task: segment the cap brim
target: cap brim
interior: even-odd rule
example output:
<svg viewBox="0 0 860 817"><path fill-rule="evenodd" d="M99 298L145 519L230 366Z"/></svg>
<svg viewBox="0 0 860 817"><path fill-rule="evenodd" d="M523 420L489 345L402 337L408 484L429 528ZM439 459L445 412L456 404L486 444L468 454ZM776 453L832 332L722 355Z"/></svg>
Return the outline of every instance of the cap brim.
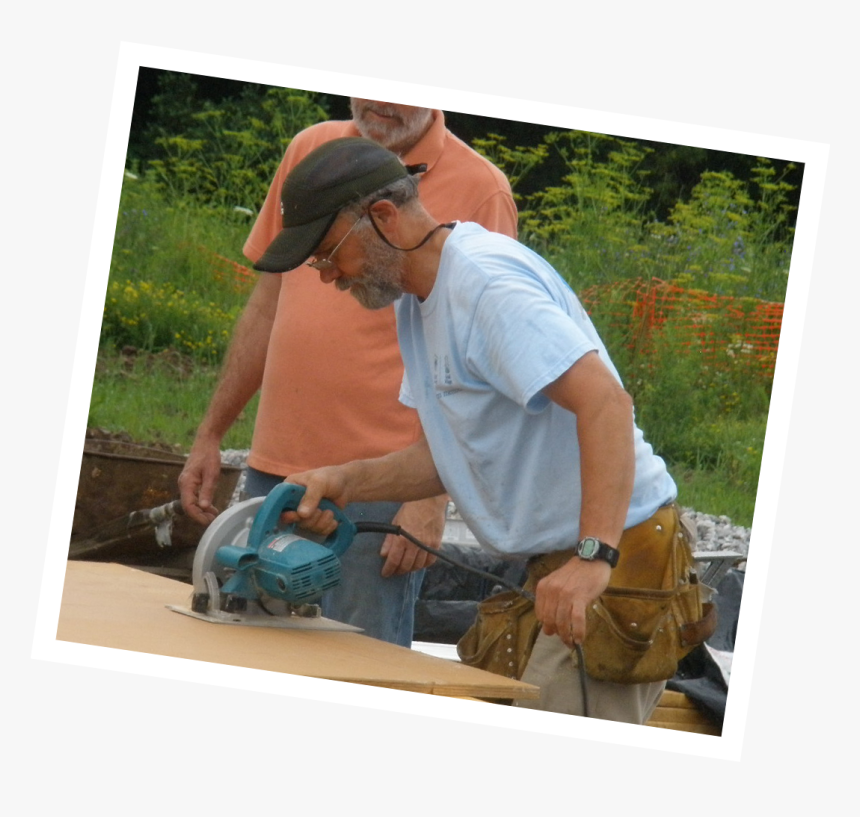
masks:
<svg viewBox="0 0 860 817"><path fill-rule="evenodd" d="M309 223L293 227L284 227L270 244L264 253L253 266L256 271L277 273L290 271L300 266L310 257L325 235L337 216L337 213L326 215Z"/></svg>

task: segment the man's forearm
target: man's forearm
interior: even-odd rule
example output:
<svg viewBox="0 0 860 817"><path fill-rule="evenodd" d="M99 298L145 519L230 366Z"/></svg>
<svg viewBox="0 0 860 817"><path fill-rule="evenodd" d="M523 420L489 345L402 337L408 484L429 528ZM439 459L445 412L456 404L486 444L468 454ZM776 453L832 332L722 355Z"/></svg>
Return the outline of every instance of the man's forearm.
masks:
<svg viewBox="0 0 860 817"><path fill-rule="evenodd" d="M591 416L577 416L578 424L582 481L582 501L580 519L580 536L594 536L616 547L623 531L632 493L635 464L634 455L632 407L622 398L595 410Z"/></svg>
<svg viewBox="0 0 860 817"><path fill-rule="evenodd" d="M422 439L406 449L379 458L352 461L342 465L324 467L287 476L286 481L305 486L306 491L295 515L304 525L319 533L329 534L336 525L331 511L321 511L318 506L322 499L329 499L341 508L353 502L388 501L409 502L443 494L445 490L436 470L426 440Z"/></svg>
<svg viewBox="0 0 860 817"><path fill-rule="evenodd" d="M198 428L196 439L202 442L220 441L261 386L270 337L277 307L280 284L279 276L268 275L259 280L236 326L218 382L203 420Z"/></svg>
<svg viewBox="0 0 860 817"><path fill-rule="evenodd" d="M375 459L354 461L345 465L351 501L379 501L383 500L405 502L424 499L445 494L445 488L440 479L426 440L423 436L419 441L405 449Z"/></svg>

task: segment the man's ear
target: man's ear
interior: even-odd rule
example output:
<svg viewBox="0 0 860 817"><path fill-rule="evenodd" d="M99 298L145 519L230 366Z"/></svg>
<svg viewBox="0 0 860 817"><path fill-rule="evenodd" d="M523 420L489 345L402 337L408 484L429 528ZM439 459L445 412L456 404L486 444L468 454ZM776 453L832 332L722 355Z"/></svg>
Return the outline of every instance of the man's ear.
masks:
<svg viewBox="0 0 860 817"><path fill-rule="evenodd" d="M369 212L378 226L386 231L395 228L400 214L398 209L390 200L382 199L370 206Z"/></svg>

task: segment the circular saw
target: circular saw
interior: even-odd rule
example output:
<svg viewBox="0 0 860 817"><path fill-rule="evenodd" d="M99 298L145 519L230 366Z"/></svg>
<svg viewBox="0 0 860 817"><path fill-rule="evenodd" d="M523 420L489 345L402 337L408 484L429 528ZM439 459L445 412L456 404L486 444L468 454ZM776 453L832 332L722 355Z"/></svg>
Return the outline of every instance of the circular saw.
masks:
<svg viewBox="0 0 860 817"><path fill-rule="evenodd" d="M357 531L355 526L334 503L324 499L319 507L333 511L338 525L334 533L324 539L304 531L295 523L284 524L281 517L285 512L297 509L305 490L302 486L282 482L265 497L258 497L235 504L223 512L209 525L196 550L192 571L193 592L190 609L172 606L174 611L213 622L256 626L346 630L360 633L359 628L322 618L318 603L324 593L340 584L341 574L340 558L350 545Z"/></svg>

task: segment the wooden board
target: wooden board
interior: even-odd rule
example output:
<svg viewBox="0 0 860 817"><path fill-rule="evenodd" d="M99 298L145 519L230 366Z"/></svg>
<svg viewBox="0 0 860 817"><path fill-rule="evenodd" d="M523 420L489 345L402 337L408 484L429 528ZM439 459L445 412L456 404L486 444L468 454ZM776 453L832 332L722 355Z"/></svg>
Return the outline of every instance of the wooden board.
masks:
<svg viewBox="0 0 860 817"><path fill-rule="evenodd" d="M704 715L687 696L680 692L670 690L666 690L652 716L646 724L650 726L711 735L720 736L722 730Z"/></svg>
<svg viewBox="0 0 860 817"><path fill-rule="evenodd" d="M479 698L538 698L539 692L536 687L467 666L400 647L356 633L309 630L287 630L236 626L202 621L170 610L167 605L190 606L190 585L117 564L75 561L68 561L57 635L58 640L270 671L449 696Z"/></svg>

